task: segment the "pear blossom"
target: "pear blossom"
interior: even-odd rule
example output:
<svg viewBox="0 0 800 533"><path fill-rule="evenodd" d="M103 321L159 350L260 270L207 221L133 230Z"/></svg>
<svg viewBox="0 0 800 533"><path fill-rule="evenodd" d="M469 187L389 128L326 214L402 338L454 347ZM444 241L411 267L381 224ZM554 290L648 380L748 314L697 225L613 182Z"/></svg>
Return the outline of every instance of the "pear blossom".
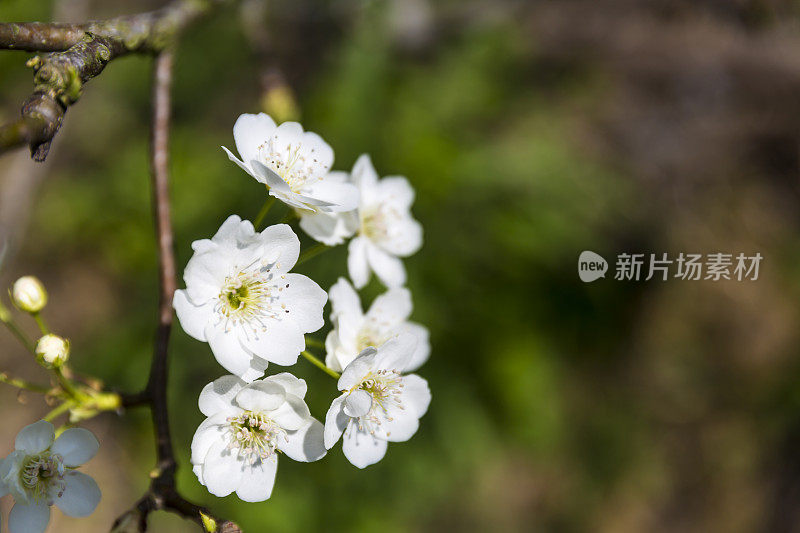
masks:
<svg viewBox="0 0 800 533"><path fill-rule="evenodd" d="M401 371L406 368L415 350L416 338L409 334L403 334L387 341L378 348L369 347L345 368L338 382L338 389L344 393L334 400L327 414L324 435L325 448L330 449L343 435L343 451L346 458L359 469L381 461L387 450L388 442L400 442L409 440L417 431L420 419L427 410L432 397L426 380L414 374L404 376Z"/></svg>
<svg viewBox="0 0 800 533"><path fill-rule="evenodd" d="M364 154L358 158L352 171L351 178L360 191L360 197L358 209L359 225L358 235L350 241L348 251L348 268L349 274L356 288L362 288L368 282L371 270L388 287L399 287L405 284L406 272L401 257L407 257L417 252L422 244L422 227L411 215L410 208L414 200L414 191L406 178L399 176L389 176L380 180L368 155Z"/></svg>
<svg viewBox="0 0 800 533"><path fill-rule="evenodd" d="M84 517L90 515L98 505L101 493L96 483L91 477L75 470L95 455L99 446L97 439L87 429L73 428L65 430L58 438L54 439L54 427L50 422L41 420L22 429L15 439L15 451L0 462L0 497L10 493L16 501L9 515L8 524L10 533L43 533L50 519L50 506L55 505L65 514L72 517Z"/></svg>
<svg viewBox="0 0 800 533"><path fill-rule="evenodd" d="M390 289L375 299L367 312L363 313L358 294L346 279L341 278L330 288L329 295L332 306L331 320L335 326L326 337L326 365L339 373L365 349L370 346L378 348L388 340L399 334L406 333L414 335L417 340L416 347L406 367L401 370L408 372L416 370L428 359L430 352L429 334L426 327L407 320L412 310L411 292L405 288Z"/></svg>
<svg viewBox="0 0 800 533"><path fill-rule="evenodd" d="M213 238L195 241L192 245L194 254L188 263L184 275L187 289L176 291L173 304L182 327L192 337L209 343L215 357L225 369L249 382L262 376L269 362L285 366L295 364L299 355L305 348L304 334L318 330L324 323L322 311L328 296L314 281L305 276L289 272L298 259L300 246L298 238L287 224L273 225L257 234L251 223L232 214L222 225Z"/></svg>
<svg viewBox="0 0 800 533"><path fill-rule="evenodd" d="M304 400L307 389L306 382L286 372L247 384L235 376L224 376L205 386L200 395L199 408L207 418L197 429L191 445L191 463L199 481L214 495L222 497L234 492L244 501L257 502L269 499L273 490L279 451L297 461L310 462L322 458L327 452L323 444L323 425L311 416Z"/></svg>
<svg viewBox="0 0 800 533"><path fill-rule="evenodd" d="M295 209L300 220L299 224L300 228L315 240L329 246L341 245L344 240L354 235L359 225L357 211L353 210L333 213L300 209ZM339 171L331 171L325 179L337 183L349 183L350 178L348 173Z"/></svg>
<svg viewBox="0 0 800 533"><path fill-rule="evenodd" d="M223 147L229 158L254 178L268 187L269 194L295 208L316 212L333 212L354 210L358 202L358 191L352 184L329 179L329 174L334 158L333 150L320 136L312 132L305 132L298 122L286 122L278 125L266 114L241 114L233 127L234 140L240 159Z"/></svg>

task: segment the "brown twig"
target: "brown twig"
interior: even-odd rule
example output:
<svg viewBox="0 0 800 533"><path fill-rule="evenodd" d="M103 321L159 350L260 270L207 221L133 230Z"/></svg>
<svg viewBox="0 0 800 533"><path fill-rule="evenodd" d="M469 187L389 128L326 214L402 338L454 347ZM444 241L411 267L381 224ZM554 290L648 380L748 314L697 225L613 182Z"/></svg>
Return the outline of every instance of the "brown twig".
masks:
<svg viewBox="0 0 800 533"><path fill-rule="evenodd" d="M33 94L23 104L20 118L0 128L0 153L28 144L34 161L43 161L48 154L50 143L60 127L66 110L77 101L86 82L99 74L112 59L131 53L157 53L172 45L180 32L215 5L226 0L177 0L157 11L84 24L0 23L0 49L11 49L52 52L32 58L27 64L35 70Z"/></svg>
<svg viewBox="0 0 800 533"><path fill-rule="evenodd" d="M154 71L152 128L151 133L151 168L154 215L159 254L159 289L158 325L155 338L154 351L150 374L146 388L140 393L123 397L123 406L146 405L150 407L155 430L157 466L149 489L130 510L117 519L112 530L135 524L139 531L146 531L148 515L153 511L166 510L195 521L206 530L226 531L241 531L234 523L216 518L206 509L188 501L180 495L176 488L175 473L177 466L171 440L167 405L168 355L169 340L173 318L172 298L176 288L176 273L171 222L168 177L168 143L170 119L170 92L173 68L173 54L171 50L165 50L156 57ZM209 529L212 521L216 529Z"/></svg>
<svg viewBox="0 0 800 533"><path fill-rule="evenodd" d="M168 142L170 122L169 118L171 106L170 91L172 82L173 60L173 51L165 51L157 56L154 69L153 104L151 139L151 168L154 215L159 255L159 316L154 351L154 358L148 383L148 387L153 405L153 421L156 428L158 456L159 462L172 461L173 454L169 430L166 399L167 363L168 346L172 323L172 298L176 289L175 274L175 262L173 250L173 238L170 215L170 203L168 185Z"/></svg>

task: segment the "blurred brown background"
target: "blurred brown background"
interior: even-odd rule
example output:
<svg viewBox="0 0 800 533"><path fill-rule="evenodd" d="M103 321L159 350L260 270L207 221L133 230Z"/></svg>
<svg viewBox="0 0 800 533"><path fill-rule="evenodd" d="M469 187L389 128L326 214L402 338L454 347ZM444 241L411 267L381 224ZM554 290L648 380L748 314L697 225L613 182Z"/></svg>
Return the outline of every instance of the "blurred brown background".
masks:
<svg viewBox="0 0 800 533"><path fill-rule="evenodd" d="M371 153L380 174L406 174L418 191L414 212L425 228L426 246L407 262L416 320L431 328L433 357L420 372L431 384L434 401L414 440L391 447L382 463L360 472L335 449L322 462L306 465L282 460L273 499L256 505L209 496L186 467L191 436L202 418L195 405L200 387L222 373L206 346L175 331L171 398L182 491L243 525L245 531L478 531L721 532L800 531L800 362L798 342L800 66L800 6L790 1L439 1L421 0L317 2L258 1L224 9L189 32L178 53L171 158L178 263L185 266L192 240L209 236L230 212L253 219L261 204L261 188L229 162L217 146L232 144L231 126L240 113L264 110L284 118L297 118L335 147L337 169L347 170L362 151ZM113 62L70 111L47 164L35 166L23 152L0 157L0 222L12 245L0 275L5 287L23 273L39 275L52 293L46 315L56 331L72 339L74 367L129 391L143 385L155 320L156 268L147 172L148 58L130 57ZM103 531L142 492L153 460L149 423L144 413L132 412L120 418L105 414L88 424L101 440L101 453L87 468L99 481L105 497L93 517L76 521L54 512L50 531ZM619 253L762 253L759 281L578 281L577 254L588 249L612 259ZM84 20L156 8L161 2L0 0L0 20ZM32 83L23 52L0 53L0 120L15 116ZM0 388L3 421L0 455L10 449L17 431L47 411L39 398ZM309 381L311 412L322 418L335 391L328 378L302 361L291 370ZM0 368L33 379L45 379L7 333L0 332ZM305 263L302 270L327 289L345 270L344 248ZM161 513L153 518L153 531L193 531L191 524ZM382 291L375 282L367 291L370 298Z"/></svg>

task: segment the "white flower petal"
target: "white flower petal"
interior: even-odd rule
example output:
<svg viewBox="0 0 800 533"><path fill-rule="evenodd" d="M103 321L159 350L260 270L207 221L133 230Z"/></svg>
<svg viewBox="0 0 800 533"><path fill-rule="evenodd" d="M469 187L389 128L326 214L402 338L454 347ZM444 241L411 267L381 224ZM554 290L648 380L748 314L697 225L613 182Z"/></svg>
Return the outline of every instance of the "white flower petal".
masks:
<svg viewBox="0 0 800 533"><path fill-rule="evenodd" d="M414 335L408 334L402 334L388 340L381 346L375 359L375 365L376 369L385 370L393 370L401 373L407 366L411 359L416 349L417 339Z"/></svg>
<svg viewBox="0 0 800 533"><path fill-rule="evenodd" d="M390 205L399 210L409 210L414 201L415 193L413 188L405 177L401 176L387 176L377 182L376 195L377 201Z"/></svg>
<svg viewBox="0 0 800 533"><path fill-rule="evenodd" d="M339 356L346 355L347 361L342 360L341 362L345 367L360 354L360 341L359 337L365 327L365 319L363 315L348 314L342 313L337 316L334 320L335 326L338 332L342 350Z"/></svg>
<svg viewBox="0 0 800 533"><path fill-rule="evenodd" d="M276 423L284 429L290 431L295 431L306 425L310 416L309 410L305 402L297 396L292 395L288 395L285 402L281 404L278 408L268 413L268 416Z"/></svg>
<svg viewBox="0 0 800 533"><path fill-rule="evenodd" d="M375 273L385 286L390 288L399 287L405 284L406 280L406 274L404 266L401 260L371 243L365 245L367 258L370 267Z"/></svg>
<svg viewBox="0 0 800 533"><path fill-rule="evenodd" d="M53 453L60 454L64 460L64 464L69 467L77 467L87 462L95 456L99 448L99 442L91 432L83 428L71 428L64 431L55 441L51 449Z"/></svg>
<svg viewBox="0 0 800 533"><path fill-rule="evenodd" d="M289 121L280 124L273 133L273 145L276 150L289 152L295 147L291 145L302 145L304 141L304 131L302 125L297 122Z"/></svg>
<svg viewBox="0 0 800 533"><path fill-rule="evenodd" d="M278 447L282 451L289 457L296 461L309 462L315 461L320 459L326 455L327 451L324 445L324 427L318 420L311 418L302 427L295 431L288 432L285 440L281 439L278 443Z"/></svg>
<svg viewBox="0 0 800 533"><path fill-rule="evenodd" d="M237 150L244 163L249 165L250 160L259 159L259 147L274 134L276 127L275 122L265 113L257 114L244 114L240 115L233 127L233 134Z"/></svg>
<svg viewBox="0 0 800 533"><path fill-rule="evenodd" d="M249 166L239 159L225 146L220 146L226 153L231 161L235 163L243 170L258 181L262 183L266 183L263 177L261 177L259 173L253 171Z"/></svg>
<svg viewBox="0 0 800 533"><path fill-rule="evenodd" d="M0 462L0 483L2 483L4 490L12 494L17 501L25 504L34 502L28 502L21 479L21 471L22 465L27 456L26 452L19 450L15 450Z"/></svg>
<svg viewBox="0 0 800 533"><path fill-rule="evenodd" d="M362 316L363 312L358 294L346 279L340 277L334 285L329 289L329 296L332 308L330 317L332 321L337 316L341 314L346 314L358 316Z"/></svg>
<svg viewBox="0 0 800 533"><path fill-rule="evenodd" d="M390 290L379 296L375 299L366 315L367 320L371 323L376 330L381 331L393 329L402 323L410 316L412 309L412 304L410 291L405 288L395 288Z"/></svg>
<svg viewBox="0 0 800 533"><path fill-rule="evenodd" d="M341 375L337 385L339 390L348 390L360 383L367 374L374 368L377 351L374 347L369 347L359 354L359 356L345 368Z"/></svg>
<svg viewBox="0 0 800 533"><path fill-rule="evenodd" d="M288 366L296 364L299 355L305 348L305 341L304 334L291 320L270 320L266 327L266 331L260 331L256 333L249 332L249 337L242 340L248 352L265 360L283 366Z"/></svg>
<svg viewBox="0 0 800 533"><path fill-rule="evenodd" d="M347 263L349 275L355 287L359 289L365 286L369 280L370 268L367 255L367 248L368 242L365 237L358 236L350 241L348 248L348 256Z"/></svg>
<svg viewBox="0 0 800 533"><path fill-rule="evenodd" d="M15 444L15 449L23 451L30 455L37 454L45 450L50 447L54 440L54 426L49 422L44 420L40 420L22 429L16 437Z"/></svg>
<svg viewBox="0 0 800 533"><path fill-rule="evenodd" d="M423 229L419 222L409 216L393 222L388 231L388 233L377 242L380 248L387 252L390 256L406 257L414 254L420 249L423 243Z"/></svg>
<svg viewBox="0 0 800 533"><path fill-rule="evenodd" d="M65 515L73 517L86 517L93 513L97 506L101 498L101 492L97 484L93 478L87 475L77 471L70 471L65 474L64 478L65 488L61 497L55 498L54 502Z"/></svg>
<svg viewBox="0 0 800 533"><path fill-rule="evenodd" d="M402 401L412 407L416 413L416 417L422 417L427 411L431 401L431 393L427 381L416 374L412 374L403 377L403 382L404 386L403 391Z"/></svg>
<svg viewBox="0 0 800 533"><path fill-rule="evenodd" d="M216 359L228 372L241 377L250 369L251 353L243 346L239 340L239 328L235 326L226 332L224 323L217 325L209 323L205 331L209 344Z"/></svg>
<svg viewBox="0 0 800 533"><path fill-rule="evenodd" d="M228 425L227 418L233 412L222 412L216 414L211 417L204 420L196 430L191 443L191 462L194 464L202 464L209 451L214 443L225 438L226 426Z"/></svg>
<svg viewBox="0 0 800 533"><path fill-rule="evenodd" d="M229 216L222 224L211 240L219 245L230 246L235 246L237 240L243 237L253 236L254 230L252 224L248 221L242 220L240 216L234 214Z"/></svg>
<svg viewBox="0 0 800 533"><path fill-rule="evenodd" d="M218 244L214 242L210 239L199 239L201 240L196 240L191 243L192 250L198 253L203 253L218 249Z"/></svg>
<svg viewBox="0 0 800 533"><path fill-rule="evenodd" d="M410 360L405 369L402 370L405 372L412 372L416 370L426 362L429 358L431 349L430 347L429 332L427 328L419 324L412 322L406 322L400 326L397 331L398 334L409 334L414 335L417 339L416 347Z"/></svg>
<svg viewBox="0 0 800 533"><path fill-rule="evenodd" d="M355 163L351 173L351 178L354 184L358 187L361 192L361 203L362 207L366 203L372 203L375 198L377 182L379 178L370 158L368 154L362 154Z"/></svg>
<svg viewBox="0 0 800 533"><path fill-rule="evenodd" d="M346 458L355 466L362 469L378 462L385 456L387 449L387 442L381 439L377 439L365 431L358 431L358 422L352 419L343 435L343 451Z"/></svg>
<svg viewBox="0 0 800 533"><path fill-rule="evenodd" d="M193 464L192 466L192 470L201 485L205 486L205 484L203 476L203 467L202 463L198 463L200 464Z"/></svg>
<svg viewBox="0 0 800 533"><path fill-rule="evenodd" d="M265 260L276 263L275 267L276 271L281 273L288 272L296 264L300 251L300 242L297 236L289 225L285 224L276 224L266 228L259 234L258 239L262 246L261 254Z"/></svg>
<svg viewBox="0 0 800 533"><path fill-rule="evenodd" d="M264 373L269 365L269 361L266 360L254 355L252 359L250 359L250 367L242 375L242 380L246 383L251 383L256 380L264 377Z"/></svg>
<svg viewBox="0 0 800 533"><path fill-rule="evenodd" d="M378 411L377 414L380 420L380 424L374 429L376 437L384 439L391 442L403 442L409 440L417 431L419 427L419 417L413 409L406 408L402 409L394 407L388 407L386 412Z"/></svg>
<svg viewBox="0 0 800 533"><path fill-rule="evenodd" d="M244 464L237 459L237 454L227 448L227 442L221 439L214 442L203 461L203 480L210 493L219 497L227 496L238 488L243 475Z"/></svg>
<svg viewBox="0 0 800 533"><path fill-rule="evenodd" d="M343 413L344 395L333 400L333 401L326 415L326 420L324 430L324 446L328 449L332 448L341 437L350 419Z"/></svg>
<svg viewBox="0 0 800 533"><path fill-rule="evenodd" d="M24 505L18 502L14 506L9 514L8 527L10 533L43 533L47 527L50 516L50 509L48 505L44 503L36 505Z"/></svg>
<svg viewBox="0 0 800 533"><path fill-rule="evenodd" d="M366 415L372 407L372 397L368 392L359 389L354 391L346 396L343 410L346 415L353 418L357 418Z"/></svg>
<svg viewBox="0 0 800 533"><path fill-rule="evenodd" d="M186 284L186 295L191 302L197 305L201 305L218 296L219 290L225 278L228 275L232 260L218 247L205 252L195 252L188 262L183 276Z"/></svg>
<svg viewBox="0 0 800 533"><path fill-rule="evenodd" d="M232 375L227 375L219 378L205 386L202 390L199 397L198 403L200 411L206 416L210 417L220 412L228 411L235 407L233 400L241 389L245 386L245 382L236 376Z"/></svg>
<svg viewBox="0 0 800 533"><path fill-rule="evenodd" d="M319 165L328 170L332 167L334 160L334 153L331 147L317 134L313 132L305 132L302 137L302 142L304 150L307 154L307 158L314 160Z"/></svg>
<svg viewBox="0 0 800 533"><path fill-rule="evenodd" d="M277 469L278 460L277 455L274 454L264 460L259 460L255 464L246 466L244 468L235 494L242 500L246 502L259 502L264 501L270 498L274 485Z"/></svg>
<svg viewBox="0 0 800 533"><path fill-rule="evenodd" d="M243 388L236 396L235 400L238 405L243 409L256 412L269 411L276 409L285 403L286 397L285 389L279 384L264 380L266 381L256 381Z"/></svg>
<svg viewBox="0 0 800 533"><path fill-rule="evenodd" d="M299 226L304 232L317 241L330 246L335 246L343 243L345 239L350 237L354 234L358 227L358 219L355 211L351 211L340 213L335 213L317 212L306 210L297 210L300 217Z"/></svg>
<svg viewBox="0 0 800 533"><path fill-rule="evenodd" d="M270 190L270 194L283 200L284 196L290 197L295 194L290 188L288 184L275 172L260 161L254 160L249 162L255 174L256 179L266 184Z"/></svg>
<svg viewBox="0 0 800 533"><path fill-rule="evenodd" d="M269 381L280 384L283 387L287 394L291 394L300 398L304 398L307 392L307 385L304 380L296 377L290 373L284 372L277 374L265 378L265 381Z"/></svg>
<svg viewBox="0 0 800 533"><path fill-rule="evenodd" d="M322 210L326 212L346 212L351 211L357 208L359 204L359 190L355 185L348 183L340 183L323 179L318 179L307 183L303 191L304 196L309 197L326 202L331 205Z"/></svg>
<svg viewBox="0 0 800 533"><path fill-rule="evenodd" d="M282 280L278 294L278 305L284 304L285 319L290 320L297 326L299 330L305 333L316 331L324 326L323 310L328 297L327 293L315 282L304 275L293 273L287 273Z"/></svg>
<svg viewBox="0 0 800 533"><path fill-rule="evenodd" d="M178 290L174 292L173 302L173 306L181 326L186 333L192 337L200 341L206 341L205 330L208 322L213 312L213 303L208 302L198 306L190 302L186 294L186 290Z"/></svg>
<svg viewBox="0 0 800 533"><path fill-rule="evenodd" d="M338 354L341 346L337 330L333 329L327 334L325 342L326 354L325 363L328 367L337 372L341 373L344 366L340 362Z"/></svg>
<svg viewBox="0 0 800 533"><path fill-rule="evenodd" d="M242 374L241 379L246 382L249 383L258 379L262 378L269 363L269 362L254 355L250 361L250 367Z"/></svg>

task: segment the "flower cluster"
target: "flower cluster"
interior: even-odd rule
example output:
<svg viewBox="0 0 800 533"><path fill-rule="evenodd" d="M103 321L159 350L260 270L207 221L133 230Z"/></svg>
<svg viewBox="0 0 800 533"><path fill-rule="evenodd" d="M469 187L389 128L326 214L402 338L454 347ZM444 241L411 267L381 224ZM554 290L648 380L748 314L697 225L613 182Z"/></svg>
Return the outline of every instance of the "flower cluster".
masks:
<svg viewBox="0 0 800 533"><path fill-rule="evenodd" d="M395 176L380 179L367 155L359 157L350 173L332 170L334 151L320 136L291 121L278 125L264 113L241 115L232 129L238 157L223 147L229 158L266 188L269 196L284 202L299 220L298 227L323 246L335 246L349 240L347 270L352 284L342 277L326 292L307 276L292 271L301 256L299 239L289 224L276 224L259 231L252 223L232 214L212 238L193 242L194 253L183 272L186 288L175 292L173 304L183 329L197 340L208 342L215 359L230 373L206 385L199 397L199 408L206 417L192 440L191 460L196 477L213 495L222 496L235 492L241 500L253 502L269 499L273 489L279 453L302 462L318 461L343 437L344 457L361 469L384 457L389 442L406 441L415 434L432 398L426 381L411 372L423 365L430 352L427 328L407 320L413 309L402 258L415 253L422 245L422 226L410 215L415 193L406 178ZM339 396L333 400L323 424L311 415L305 401L307 383L286 371L264 377L269 364L293 366L301 355L338 379ZM330 330L324 342L325 364L306 349L306 335L324 328L323 310L331 298ZM368 283L372 271L388 289L364 313L357 291Z"/></svg>
<svg viewBox="0 0 800 533"><path fill-rule="evenodd" d="M67 376L72 374L68 367L70 344L68 340L50 332L41 314L48 301L48 295L41 281L32 276L24 276L16 281L9 292L14 307L36 320L42 335L36 342L31 341L17 325L11 311L0 302L0 321L7 326L41 366L49 371L57 384L50 387L9 376L4 372L0 373L0 381L23 390L45 394L52 405L56 405L44 419L27 426L17 434L14 444L14 451L0 461L0 497L11 496L15 501L8 518L9 533L43 533L49 524L51 506L55 505L65 514L72 517L86 517L94 511L101 498L100 489L91 477L76 470L97 454L99 443L90 431L71 425L105 410L118 409L119 396L85 384L77 384ZM56 430L51 421L64 412L69 412L70 424Z"/></svg>

